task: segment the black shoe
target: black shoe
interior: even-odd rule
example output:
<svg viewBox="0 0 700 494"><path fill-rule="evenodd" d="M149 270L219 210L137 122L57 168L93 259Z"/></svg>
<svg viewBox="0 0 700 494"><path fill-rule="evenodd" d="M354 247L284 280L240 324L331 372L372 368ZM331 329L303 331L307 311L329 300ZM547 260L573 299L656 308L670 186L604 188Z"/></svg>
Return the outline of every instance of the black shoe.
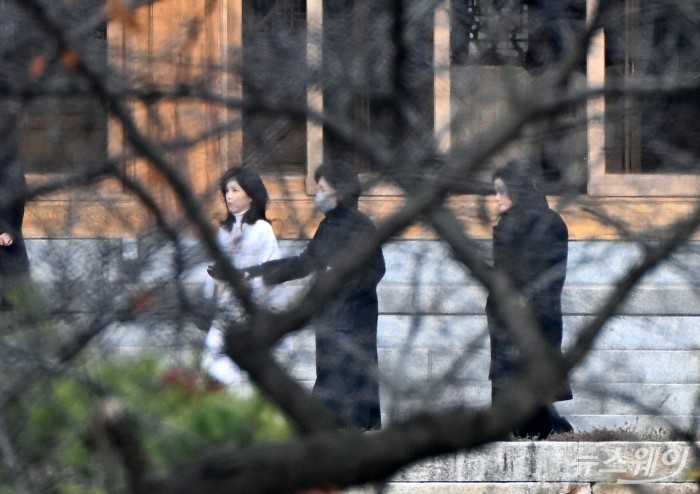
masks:
<svg viewBox="0 0 700 494"><path fill-rule="evenodd" d="M564 416L553 417L553 433L560 433L571 432L573 431L573 427L570 423Z"/></svg>

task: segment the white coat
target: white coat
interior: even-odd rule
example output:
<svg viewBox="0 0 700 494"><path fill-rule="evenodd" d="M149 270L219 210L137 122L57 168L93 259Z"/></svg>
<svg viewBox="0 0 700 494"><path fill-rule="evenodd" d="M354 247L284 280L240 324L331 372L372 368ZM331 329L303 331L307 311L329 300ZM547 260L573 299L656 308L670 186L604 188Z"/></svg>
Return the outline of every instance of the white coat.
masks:
<svg viewBox="0 0 700 494"><path fill-rule="evenodd" d="M224 282L208 278L204 288L206 297L216 297L218 310L205 341L205 347L202 363L203 369L220 382L228 386L235 386L247 380L246 376L224 352L224 340L223 325L228 317L241 317L242 309L232 289ZM262 219L253 224L241 223L243 213L239 214L230 232L220 227L217 240L222 250L229 258L234 268L242 269L280 258L280 250L271 225ZM260 278L251 279L252 298L254 302L270 310L274 310L285 305L284 287L266 287Z"/></svg>

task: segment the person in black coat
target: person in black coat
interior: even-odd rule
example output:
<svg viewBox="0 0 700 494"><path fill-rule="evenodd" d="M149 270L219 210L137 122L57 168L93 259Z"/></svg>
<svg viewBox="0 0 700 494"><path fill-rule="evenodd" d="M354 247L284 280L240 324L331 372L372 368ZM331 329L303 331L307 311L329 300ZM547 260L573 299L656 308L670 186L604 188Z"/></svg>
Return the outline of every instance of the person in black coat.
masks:
<svg viewBox="0 0 700 494"><path fill-rule="evenodd" d="M568 229L561 217L549 208L546 197L518 167L517 162L512 162L497 171L493 175L500 215L499 221L493 230L493 255L494 269L507 275L512 284L526 299L535 321L547 343L560 354L563 333L561 295L565 280L568 251ZM506 382L520 372L523 367L519 351L495 309L494 294L489 293L486 309L491 348L491 359L489 377L492 383L492 401L504 398L502 392ZM518 437L537 437L544 439L553 432L571 431L572 427L565 418L561 417L551 403L543 406L537 411L531 421L512 433ZM556 394L553 401L572 400L572 392L568 382Z"/></svg>
<svg viewBox="0 0 700 494"><path fill-rule="evenodd" d="M21 164L14 149L5 149L0 154L0 308L6 310L12 307L11 300L17 298L16 294L25 289L28 283L30 266L22 231L25 206L25 191L26 183Z"/></svg>
<svg viewBox="0 0 700 494"><path fill-rule="evenodd" d="M385 264L381 249L377 249L373 256L348 279L314 321L316 344L316 380L312 391L326 406L337 414L343 427L354 427L364 430L381 429L378 374L377 339L378 306L377 285L385 273ZM344 251L360 239L375 236L375 227L367 216L358 211L358 201L361 189L357 173L342 160L321 165L314 175L320 189L314 200L316 207L325 215L312 239L300 255L268 262L254 268L246 270L249 276L261 276L266 284L278 284L289 280L301 278L313 273L321 274L338 262Z"/></svg>

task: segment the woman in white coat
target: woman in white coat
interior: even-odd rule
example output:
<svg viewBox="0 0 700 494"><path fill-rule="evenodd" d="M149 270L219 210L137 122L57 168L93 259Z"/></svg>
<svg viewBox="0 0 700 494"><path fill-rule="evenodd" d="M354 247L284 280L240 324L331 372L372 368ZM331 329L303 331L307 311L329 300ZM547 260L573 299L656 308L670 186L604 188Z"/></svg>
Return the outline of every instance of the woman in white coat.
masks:
<svg viewBox="0 0 700 494"><path fill-rule="evenodd" d="M280 252L277 241L270 223L266 216L266 210L268 203L268 194L260 175L250 168L244 166L229 169L220 179L220 186L227 210L227 216L221 223L217 236L218 243L234 268L240 270L272 260L280 258ZM220 269L215 265L208 269L210 277L205 285L205 295L216 298L217 312L206 338L202 366L216 380L229 387L236 386L246 381L247 377L225 353L224 333L227 321L244 317L243 310L232 289L228 284L220 280ZM258 279L250 280L253 301L269 309L274 307L274 292Z"/></svg>

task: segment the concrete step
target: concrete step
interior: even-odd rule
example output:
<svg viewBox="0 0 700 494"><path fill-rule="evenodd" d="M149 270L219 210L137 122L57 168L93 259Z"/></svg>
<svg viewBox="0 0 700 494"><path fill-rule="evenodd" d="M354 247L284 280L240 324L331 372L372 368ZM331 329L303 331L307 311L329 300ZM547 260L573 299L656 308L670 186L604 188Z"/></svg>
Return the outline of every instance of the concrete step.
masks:
<svg viewBox="0 0 700 494"><path fill-rule="evenodd" d="M623 485L615 483L606 484L602 483L556 482L473 482L467 483L445 482L427 482L419 483L389 482L381 492L388 494L563 494L636 494L640 492L638 485ZM686 483L663 483L645 484L643 492L647 494L697 494L699 491L696 484ZM375 487L348 489L346 494L373 494L377 492Z"/></svg>
<svg viewBox="0 0 700 494"><path fill-rule="evenodd" d="M390 282L383 279L378 288L380 303L380 312L384 314L483 315L487 293L485 289L474 284L438 282L430 284ZM626 302L620 308L617 314L647 316L662 315L675 316L679 315L700 316L700 295L695 284L687 283L658 285L640 285L632 290ZM565 315L589 315L597 312L613 291L615 285L605 284L575 283L567 280L562 295L562 310Z"/></svg>
<svg viewBox="0 0 700 494"><path fill-rule="evenodd" d="M682 384L695 384L699 383L698 370L700 366L700 352L693 350L686 351L626 350L596 350L588 355L580 366L574 369L570 379L575 382L584 382ZM380 365L385 375L397 382L407 381L412 382L442 378L452 381L477 380L487 380L490 361L490 354L486 349L477 349L472 351L414 348L406 350L398 348L379 348Z"/></svg>
<svg viewBox="0 0 700 494"><path fill-rule="evenodd" d="M440 314L418 315L398 314L381 314L379 319L378 334L378 346L382 347L443 348L488 348L489 344L486 318L483 313L476 315L450 315ZM693 316L626 316L614 316L605 324L594 344L593 349L616 350L700 350L700 319ZM593 320L593 316L564 316L564 348L569 347L583 328ZM313 345L312 334L305 343Z"/></svg>
<svg viewBox="0 0 700 494"><path fill-rule="evenodd" d="M383 246L388 272L380 284L379 354L385 407L400 410L428 403L464 403L486 407L490 401L488 336L484 314L486 292L453 258L443 244L433 241L394 241ZM646 420L647 411L629 404L628 398L678 421L697 415L700 376L700 242L694 242L645 277L615 317L607 322L585 361L571 375L575 396L574 400L561 404L562 410L583 427L595 427L599 424L624 424L626 420ZM133 290L135 294L160 283L171 283L176 275L172 248L159 241L136 241L132 239L28 239L33 276L58 308L95 317L97 311L119 307L119 297ZM580 329L588 323L625 271L640 259L641 249L636 244L621 242L571 242L566 283L563 296L565 349L571 345ZM133 324L115 324L97 341L101 351L126 353L155 350L169 354L200 348L203 335L192 328L193 322L181 319L176 292L158 287L155 307ZM308 329L292 336L286 354L292 375L309 388L314 380L314 337ZM196 308L208 262L196 243L182 245L186 271L179 273ZM283 252L294 253L304 247L306 241L282 241ZM448 381L436 380L450 370ZM490 243L482 241L481 248L487 253ZM294 289L303 288L303 283L292 284Z"/></svg>
<svg viewBox="0 0 700 494"><path fill-rule="evenodd" d="M601 442L512 441L492 443L472 451L434 457L418 463L398 473L391 481L408 483L417 482L585 482L615 482L621 479L639 481L673 483L686 481L697 457L690 444L682 442Z"/></svg>

